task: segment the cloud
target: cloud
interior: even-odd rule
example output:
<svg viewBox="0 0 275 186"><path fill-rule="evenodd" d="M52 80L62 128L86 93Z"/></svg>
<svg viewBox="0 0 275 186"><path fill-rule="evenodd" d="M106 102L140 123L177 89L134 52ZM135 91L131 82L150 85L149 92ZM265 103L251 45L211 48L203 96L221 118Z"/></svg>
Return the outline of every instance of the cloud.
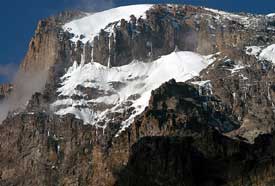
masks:
<svg viewBox="0 0 275 186"><path fill-rule="evenodd" d="M24 110L24 109L34 93L43 91L43 90L45 86L48 75L48 71L41 71L32 73L28 73L22 72L19 71L16 75L13 82L13 86L14 88L10 96L9 96L0 103L0 123L6 118L10 110L11 111L20 111Z"/></svg>
<svg viewBox="0 0 275 186"><path fill-rule="evenodd" d="M12 81L18 69L18 65L14 63L10 63L8 64L0 64L0 76L5 77L5 79L9 80L7 81Z"/></svg>
<svg viewBox="0 0 275 186"><path fill-rule="evenodd" d="M105 9L113 7L113 0L81 0L79 1L80 5L81 6L85 9L90 10L96 10Z"/></svg>
<svg viewBox="0 0 275 186"><path fill-rule="evenodd" d="M114 6L114 0L63 0L64 4L70 4L73 6L70 8L81 9L79 10L90 11L98 11L111 8Z"/></svg>

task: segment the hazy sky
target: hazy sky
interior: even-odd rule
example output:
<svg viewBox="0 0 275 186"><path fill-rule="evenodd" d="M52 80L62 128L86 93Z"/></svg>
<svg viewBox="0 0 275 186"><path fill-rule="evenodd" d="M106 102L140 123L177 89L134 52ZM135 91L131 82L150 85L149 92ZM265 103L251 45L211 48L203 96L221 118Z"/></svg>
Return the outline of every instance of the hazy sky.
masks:
<svg viewBox="0 0 275 186"><path fill-rule="evenodd" d="M0 58L0 83L5 81L9 78L3 78L3 75L7 75L11 77L14 70L22 60L28 47L28 44L33 34L39 19L53 15L63 10L70 9L95 9L93 10L109 8L113 6L119 6L128 4L149 3L175 3L199 5L231 11L239 12L239 11L264 14L272 12L275 12L275 0L176 0L172 1L156 0L115 0L111 1L107 0L6 0L1 3L0 10L0 35L1 39Z"/></svg>

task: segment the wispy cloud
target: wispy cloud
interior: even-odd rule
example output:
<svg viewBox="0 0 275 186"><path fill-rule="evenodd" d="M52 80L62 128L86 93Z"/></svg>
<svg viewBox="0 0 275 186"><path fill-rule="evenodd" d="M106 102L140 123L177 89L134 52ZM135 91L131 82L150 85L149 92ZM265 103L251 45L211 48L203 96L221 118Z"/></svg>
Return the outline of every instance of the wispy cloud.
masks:
<svg viewBox="0 0 275 186"><path fill-rule="evenodd" d="M7 81L12 81L18 69L18 65L14 63L10 63L8 64L0 64L0 76L5 77L5 79L9 80Z"/></svg>
<svg viewBox="0 0 275 186"><path fill-rule="evenodd" d="M91 10L105 9L113 7L113 0L80 0L79 3L79 5L83 7L84 9Z"/></svg>
<svg viewBox="0 0 275 186"><path fill-rule="evenodd" d="M73 8L79 9L87 11L98 11L100 10L112 8L114 5L114 0L64 0L62 1L66 4L72 4L73 6Z"/></svg>
<svg viewBox="0 0 275 186"><path fill-rule="evenodd" d="M24 109L26 105L31 98L32 95L36 92L40 92L44 89L48 75L48 71L42 71L30 73L21 72L19 71L15 76L13 82L12 81L14 88L11 94L8 98L3 100L4 101L0 103L0 124L6 117L9 111L20 110Z"/></svg>

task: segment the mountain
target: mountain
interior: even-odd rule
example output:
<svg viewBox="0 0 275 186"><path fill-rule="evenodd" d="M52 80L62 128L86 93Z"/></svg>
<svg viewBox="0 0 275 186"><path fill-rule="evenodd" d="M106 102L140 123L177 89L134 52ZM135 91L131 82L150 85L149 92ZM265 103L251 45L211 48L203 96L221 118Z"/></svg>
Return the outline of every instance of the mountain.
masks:
<svg viewBox="0 0 275 186"><path fill-rule="evenodd" d="M251 185L275 185L274 160L275 74L275 14L257 15L242 13L230 13L202 7L169 5L134 5L116 8L97 13L67 12L40 21L34 36L29 43L29 49L17 75L11 93L4 99L0 109L3 120L0 130L0 185L70 185L123 186L186 185L190 186Z"/></svg>

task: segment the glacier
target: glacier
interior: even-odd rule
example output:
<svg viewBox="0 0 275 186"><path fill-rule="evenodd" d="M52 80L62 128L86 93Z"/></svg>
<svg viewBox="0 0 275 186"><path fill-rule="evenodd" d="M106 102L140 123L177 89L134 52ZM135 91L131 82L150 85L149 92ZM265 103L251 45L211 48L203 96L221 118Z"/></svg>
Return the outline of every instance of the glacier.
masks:
<svg viewBox="0 0 275 186"><path fill-rule="evenodd" d="M137 115L139 115L146 107L150 98L151 91L157 88L163 83L173 78L177 81L182 82L186 81L194 77L199 75L200 72L213 62L209 57L203 56L193 52L183 51L175 51L167 55L162 56L158 59L150 62L134 61L130 64L118 67L114 67L110 68L102 65L96 62L92 62L85 64L83 60L81 64L75 63L68 69L66 73L61 79L61 86L58 90L59 98L51 105L57 115L74 114L76 118L83 120L85 124L89 124L96 125L101 122L106 124L103 126L98 125L98 127L105 127L111 119L106 117L110 113L124 113L128 108L133 108L131 114L122 124L122 129L128 127ZM80 85L86 88L93 88L106 93L106 94L98 98L88 99L84 93L76 88ZM101 103L112 106L102 112L95 109L91 105L97 103ZM119 82L125 86L117 89L112 86L113 82ZM82 99L72 99L75 95L80 96ZM129 99L136 95L138 95L136 99Z"/></svg>
<svg viewBox="0 0 275 186"><path fill-rule="evenodd" d="M63 29L68 32L74 34L74 36L71 40L75 42L79 40L85 43L89 41L92 41L95 36L99 33L101 29L104 29L107 25L116 21L120 21L122 19L129 20L131 15L133 15L138 18L141 17L145 18L145 12L150 9L153 5L149 4L141 4L139 5L132 5L119 7L100 12L92 14L88 14L84 17L80 19L74 20L68 23L63 26ZM83 37L85 38L80 38L81 35L85 36Z"/></svg>

